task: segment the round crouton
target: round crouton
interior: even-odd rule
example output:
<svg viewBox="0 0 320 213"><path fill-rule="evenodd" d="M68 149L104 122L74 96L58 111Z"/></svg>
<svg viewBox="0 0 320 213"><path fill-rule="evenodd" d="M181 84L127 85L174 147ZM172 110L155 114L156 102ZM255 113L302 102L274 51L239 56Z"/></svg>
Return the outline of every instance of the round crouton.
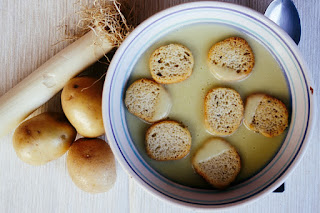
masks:
<svg viewBox="0 0 320 213"><path fill-rule="evenodd" d="M226 39L213 45L209 51L208 56L208 65L210 70L217 79L227 81L234 81L241 80L247 77L251 72L254 66L255 61L253 52L247 41L241 38L237 37L232 37L227 39Z"/></svg>
<svg viewBox="0 0 320 213"><path fill-rule="evenodd" d="M214 88L209 91L205 97L204 103L205 125L208 131L214 135L220 136L224 136L229 135L236 131L240 125L242 120L244 111L243 102L241 98L239 93L233 89L227 88L217 87L219 88Z"/></svg>
<svg viewBox="0 0 320 213"><path fill-rule="evenodd" d="M273 97L266 94L252 94L247 98L246 103L244 119L244 124L248 129L253 131L258 132L267 137L272 137L280 135L287 128L288 124L288 111L284 103L277 99Z"/></svg>
<svg viewBox="0 0 320 213"><path fill-rule="evenodd" d="M209 183L216 188L223 189L229 186L236 178L240 171L241 167L241 162L240 157L236 150L230 143L225 140L221 138L212 138L205 142L197 151L193 157L192 162L194 168L196 172L200 175Z"/></svg>
<svg viewBox="0 0 320 213"><path fill-rule="evenodd" d="M152 80L146 79L139 79L130 85L126 92L125 99L125 104L129 112L133 114L147 122L152 123L163 119L167 117L170 111L172 103L169 95L163 86L157 83Z"/></svg>
<svg viewBox="0 0 320 213"><path fill-rule="evenodd" d="M179 44L170 44L168 45L162 46L155 50L152 54L150 58L149 63L150 70L152 77L156 82L164 84L168 84L180 82L185 80L192 74L194 62L193 56L190 50L184 46Z"/></svg>
<svg viewBox="0 0 320 213"><path fill-rule="evenodd" d="M191 139L192 141L191 135L188 129L179 123L175 121L162 121L152 125L147 131L146 136L146 151L150 158L161 161L170 160L176 160L180 159L184 157L189 153L191 146Z"/></svg>

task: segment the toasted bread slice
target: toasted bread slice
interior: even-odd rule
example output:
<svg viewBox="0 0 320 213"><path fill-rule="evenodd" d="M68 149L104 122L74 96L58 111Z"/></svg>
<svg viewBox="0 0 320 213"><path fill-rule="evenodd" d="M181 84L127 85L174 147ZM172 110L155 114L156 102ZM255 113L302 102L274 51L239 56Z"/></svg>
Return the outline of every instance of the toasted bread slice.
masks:
<svg viewBox="0 0 320 213"><path fill-rule="evenodd" d="M146 79L139 79L130 85L126 92L125 99L125 104L129 112L133 114L147 122L152 123L163 119L167 117L170 111L172 103L169 95L163 86L157 83L152 80Z"/></svg>
<svg viewBox="0 0 320 213"><path fill-rule="evenodd" d="M180 82L185 80L192 74L194 62L193 56L190 50L184 46L179 44L170 44L168 45L162 46L155 50L152 54L150 58L149 63L150 70L152 77L156 82L164 84L168 84Z"/></svg>
<svg viewBox="0 0 320 213"><path fill-rule="evenodd" d="M241 162L240 157L235 148L229 143L225 140L221 138L212 138L203 144L193 157L192 162L194 168L196 172L202 176L206 181L216 188L221 189L225 188L231 184L236 178L240 171L241 167Z"/></svg>
<svg viewBox="0 0 320 213"><path fill-rule="evenodd" d="M227 81L234 81L241 80L247 77L251 72L254 66L255 61L253 52L250 46L245 39L237 37L233 37L226 39L213 45L209 51L208 56L208 65L210 70L214 75L217 79Z"/></svg>
<svg viewBox="0 0 320 213"><path fill-rule="evenodd" d="M176 160L180 159L184 157L189 153L191 146L191 142L192 140L191 135L188 129L179 123L175 121L162 121L152 125L147 131L146 136L145 145L146 143L146 151L150 158L161 161L170 160Z"/></svg>
<svg viewBox="0 0 320 213"><path fill-rule="evenodd" d="M248 97L246 101L244 120L244 123L247 128L256 132L258 132L267 137L273 137L281 134L285 130L288 125L288 111L284 103L277 99L273 97L266 94L253 94Z"/></svg>
<svg viewBox="0 0 320 213"><path fill-rule="evenodd" d="M244 111L243 102L238 92L230 88L226 88L218 87L219 88L214 88L209 91L205 97L204 104L205 125L208 131L214 135L220 136L224 136L229 135L236 131L240 125L242 120Z"/></svg>

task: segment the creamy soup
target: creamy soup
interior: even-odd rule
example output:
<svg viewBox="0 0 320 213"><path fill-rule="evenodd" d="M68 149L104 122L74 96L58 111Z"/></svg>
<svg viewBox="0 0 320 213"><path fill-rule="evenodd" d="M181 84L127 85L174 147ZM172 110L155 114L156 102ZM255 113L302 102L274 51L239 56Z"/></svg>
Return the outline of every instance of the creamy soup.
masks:
<svg viewBox="0 0 320 213"><path fill-rule="evenodd" d="M239 92L244 102L247 96L256 92L263 92L273 96L283 101L291 113L290 102L290 96L286 80L277 62L266 48L249 36L235 29L228 26L212 24L201 24L188 26L169 33L151 46L141 57L135 67L131 75L128 85L140 78L151 78L151 74L149 73L148 60L153 51L160 46L172 43L179 43L184 45L192 51L195 60L193 73L188 79L180 83L165 85L172 98L173 103L169 118L180 122L187 126L192 136L192 145L190 153L184 158L180 160L161 162L150 159L146 154L144 145L145 133L150 124L145 123L138 118L126 111L126 117L128 126L132 139L143 158L156 170L164 176L174 181L187 186L204 188L211 187L192 169L191 159L197 149L209 138L214 136L207 132L204 123L204 98L206 94L211 88L219 86L228 87L232 88ZM242 81L234 82L225 82L217 80L208 69L206 62L208 51L212 45L231 36L238 36L247 40L253 50L255 57L255 65L251 75ZM240 182L247 179L262 169L273 157L281 145L287 133L286 131L279 136L272 138L267 138L257 133L250 131L242 124L236 132L229 136L223 137L235 147L241 156L242 166L241 171L237 178L236 183Z"/></svg>

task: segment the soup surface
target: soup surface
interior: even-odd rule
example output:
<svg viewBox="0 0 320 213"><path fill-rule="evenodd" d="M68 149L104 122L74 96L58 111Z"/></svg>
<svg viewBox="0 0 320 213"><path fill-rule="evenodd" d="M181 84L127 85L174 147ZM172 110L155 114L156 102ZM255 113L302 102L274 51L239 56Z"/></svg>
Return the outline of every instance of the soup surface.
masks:
<svg viewBox="0 0 320 213"><path fill-rule="evenodd" d="M244 102L247 96L253 93L260 92L266 93L275 97L283 101L288 108L289 113L291 113L290 102L290 96L286 80L277 62L264 46L246 34L228 26L213 24L198 24L184 27L175 31L169 33L153 44L139 59L131 75L127 86L137 79L144 78L151 78L148 65L149 58L153 51L159 47L171 43L179 43L184 45L192 51L195 60L193 73L188 79L182 82L174 84L164 85L171 96L173 105L168 119L172 119L182 123L187 126L192 136L192 144L190 153L184 159L173 161L156 161L149 158L146 153L144 143L146 131L150 125L126 111L126 118L131 137L140 153L143 158L157 171L164 176L174 181L187 186L202 188L206 188L211 187L192 169L191 159L197 149L209 138L214 136L207 132L204 123L204 98L206 94L211 88L220 86L232 88L239 92ZM253 50L255 57L255 65L253 71L246 79L236 82L225 82L217 80L209 70L206 63L208 51L212 45L231 36L238 36L247 40ZM237 150L241 157L242 165L241 171L236 180L236 183L243 181L260 171L272 158L280 147L287 133L287 130L279 136L272 138L267 138L257 133L250 131L242 124L238 130L233 134L224 138L232 144Z"/></svg>

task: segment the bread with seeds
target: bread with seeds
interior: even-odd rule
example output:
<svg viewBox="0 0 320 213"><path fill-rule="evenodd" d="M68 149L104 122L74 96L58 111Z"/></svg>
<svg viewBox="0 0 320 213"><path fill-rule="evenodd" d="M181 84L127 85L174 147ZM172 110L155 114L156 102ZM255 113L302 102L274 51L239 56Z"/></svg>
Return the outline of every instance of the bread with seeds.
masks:
<svg viewBox="0 0 320 213"><path fill-rule="evenodd" d="M189 152L191 147L191 143L192 139L189 131L186 127L179 123L175 121L162 121L152 125L146 132L146 138L145 143L146 147L146 151L149 157L155 160L163 161L168 160L177 160L182 158L186 156Z"/></svg>
<svg viewBox="0 0 320 213"><path fill-rule="evenodd" d="M245 108L244 123L247 128L254 131L262 134L267 137L273 137L281 134L287 128L288 124L288 111L284 103L277 99L269 95L265 94L252 94L247 98Z"/></svg>
<svg viewBox="0 0 320 213"><path fill-rule="evenodd" d="M236 131L240 125L243 117L244 109L243 102L238 92L230 88L217 87L219 88L214 88L209 91L205 97L204 103L204 107L205 125L208 131L214 135L220 136L224 136L229 135Z"/></svg>
<svg viewBox="0 0 320 213"><path fill-rule="evenodd" d="M180 44L171 44L162 46L155 50L152 54L149 60L149 66L152 77L156 82L164 84L168 84L180 82L185 80L192 74L194 62L193 56L190 50L186 47Z"/></svg>
<svg viewBox="0 0 320 213"><path fill-rule="evenodd" d="M193 167L197 173L203 177L206 181L216 188L223 189L229 186L236 178L240 171L241 167L241 162L240 157L236 150L230 143L225 140L221 138L211 138L202 145L196 152L192 159L192 163Z"/></svg>
<svg viewBox="0 0 320 213"><path fill-rule="evenodd" d="M208 56L208 65L210 70L214 75L217 79L227 81L234 81L241 80L247 77L251 72L254 66L255 61L253 52L250 46L246 40L239 37L231 37L213 45L209 51Z"/></svg>
<svg viewBox="0 0 320 213"><path fill-rule="evenodd" d="M142 78L136 81L130 85L126 92L125 97L125 104L129 112L142 119L147 122L152 123L163 119L167 117L170 111L172 103L171 104L171 99L164 87L157 83L152 80Z"/></svg>

